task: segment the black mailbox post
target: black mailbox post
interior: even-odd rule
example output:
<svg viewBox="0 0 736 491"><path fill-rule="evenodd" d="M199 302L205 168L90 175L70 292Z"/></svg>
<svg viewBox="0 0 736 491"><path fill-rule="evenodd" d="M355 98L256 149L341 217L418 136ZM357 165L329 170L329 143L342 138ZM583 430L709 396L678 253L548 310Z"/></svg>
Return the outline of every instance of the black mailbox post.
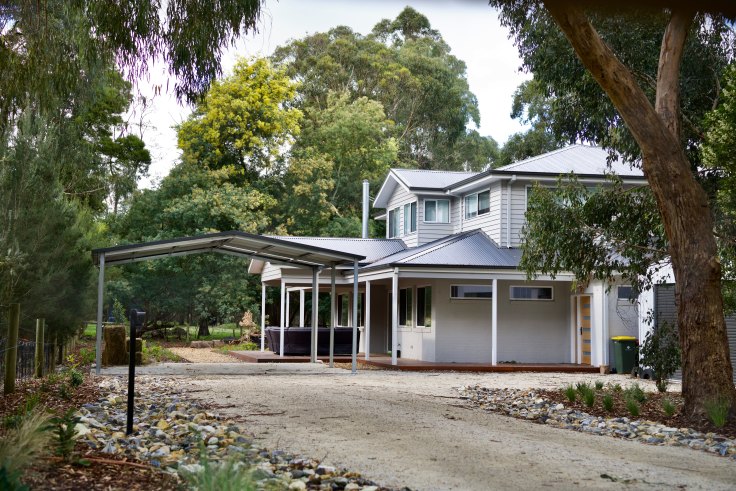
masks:
<svg viewBox="0 0 736 491"><path fill-rule="evenodd" d="M128 395L127 400L127 421L126 434L130 435L133 431L134 399L136 348L137 329L143 327L145 318L145 312L133 308L130 313L130 325L129 362Z"/></svg>

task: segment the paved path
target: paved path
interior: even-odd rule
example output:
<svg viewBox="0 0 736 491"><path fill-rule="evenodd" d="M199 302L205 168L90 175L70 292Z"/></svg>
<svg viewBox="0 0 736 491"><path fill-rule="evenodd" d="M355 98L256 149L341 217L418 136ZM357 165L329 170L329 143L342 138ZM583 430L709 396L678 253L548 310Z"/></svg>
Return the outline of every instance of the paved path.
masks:
<svg viewBox="0 0 736 491"><path fill-rule="evenodd" d="M187 372L194 396L225 406L220 411L243 418L247 426L266 447L290 450L355 470L383 484L422 490L569 489L733 489L736 484L736 461L688 449L654 446L552 428L467 408L454 388L471 382L500 387L551 387L582 380L594 381L602 376L567 374L523 374L400 373L388 371L363 371L353 376L344 371L313 365L250 365L221 366L216 369L207 366L188 364ZM606 376L604 381L629 382L622 376Z"/></svg>

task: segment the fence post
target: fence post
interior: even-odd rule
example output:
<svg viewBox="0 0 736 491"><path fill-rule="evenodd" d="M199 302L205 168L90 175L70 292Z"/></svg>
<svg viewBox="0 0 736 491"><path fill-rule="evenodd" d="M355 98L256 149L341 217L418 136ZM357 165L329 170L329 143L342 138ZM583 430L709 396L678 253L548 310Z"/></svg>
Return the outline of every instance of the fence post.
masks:
<svg viewBox="0 0 736 491"><path fill-rule="evenodd" d="M50 333L50 337L52 344L51 354L49 364L49 373L56 373L57 344L57 333L52 334Z"/></svg>
<svg viewBox="0 0 736 491"><path fill-rule="evenodd" d="M17 366L18 341L18 337L20 318L20 303L10 304L8 311L8 332L5 356L4 394L9 394L15 391L16 372Z"/></svg>
<svg viewBox="0 0 736 491"><path fill-rule="evenodd" d="M36 319L36 333L35 356L35 378L42 378L44 374L45 348L44 337L45 319L41 318Z"/></svg>

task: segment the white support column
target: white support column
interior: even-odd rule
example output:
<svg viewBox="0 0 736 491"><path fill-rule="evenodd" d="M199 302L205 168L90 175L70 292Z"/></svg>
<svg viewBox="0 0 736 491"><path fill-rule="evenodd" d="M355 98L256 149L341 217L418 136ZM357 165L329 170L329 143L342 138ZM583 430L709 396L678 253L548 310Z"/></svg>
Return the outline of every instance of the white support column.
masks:
<svg viewBox="0 0 736 491"><path fill-rule="evenodd" d="M96 339L96 374L100 376L101 364L101 352L103 321L103 301L104 291L105 269L105 255L102 253L99 260L98 294L97 303L97 316Z"/></svg>
<svg viewBox="0 0 736 491"><path fill-rule="evenodd" d="M355 374L357 370L357 353L358 321L357 316L358 308L357 310L358 300L358 261L354 261L353 270L353 298L352 321L352 336L352 373Z"/></svg>
<svg viewBox="0 0 736 491"><path fill-rule="evenodd" d="M395 268L392 280L392 304L391 309L392 327L391 325L392 333L391 365L397 365L398 363L397 359L398 339L398 268Z"/></svg>
<svg viewBox="0 0 736 491"><path fill-rule="evenodd" d="M284 325L287 327L290 327L290 293L291 293L289 288L286 288L285 309L285 321Z"/></svg>
<svg viewBox="0 0 736 491"><path fill-rule="evenodd" d="M312 316L311 337L312 341L311 346L311 362L316 364L318 357L318 328L317 324L318 314L318 268L315 266L312 267ZM303 288L300 292L300 305L302 320L303 324L304 308L303 310L304 298L304 291Z"/></svg>
<svg viewBox="0 0 736 491"><path fill-rule="evenodd" d="M286 305L285 293L286 293L285 281L282 278L281 282L280 295L280 340L279 345L280 353L280 357L284 356L285 317Z"/></svg>
<svg viewBox="0 0 736 491"><path fill-rule="evenodd" d="M498 335L497 337L498 323L498 280L494 278L492 281L492 311L491 328L492 326L491 337L492 346L491 355L491 364L496 366L498 361L497 356L497 343Z"/></svg>
<svg viewBox="0 0 736 491"><path fill-rule="evenodd" d="M365 334L364 347L364 354L365 360L370 360L370 339L371 319L370 315L371 311L371 285L370 281L366 281L365 302L364 308L365 322L364 330Z"/></svg>
<svg viewBox="0 0 736 491"><path fill-rule="evenodd" d="M331 304L330 327L329 354L329 364L330 368L334 367L334 331L336 323L336 269L334 264L331 269Z"/></svg>
<svg viewBox="0 0 736 491"><path fill-rule="evenodd" d="M266 284L262 282L261 303L261 331L260 350L261 352L265 351L265 338L266 308Z"/></svg>
<svg viewBox="0 0 736 491"><path fill-rule="evenodd" d="M299 293L299 327L305 327L305 290L300 288Z"/></svg>

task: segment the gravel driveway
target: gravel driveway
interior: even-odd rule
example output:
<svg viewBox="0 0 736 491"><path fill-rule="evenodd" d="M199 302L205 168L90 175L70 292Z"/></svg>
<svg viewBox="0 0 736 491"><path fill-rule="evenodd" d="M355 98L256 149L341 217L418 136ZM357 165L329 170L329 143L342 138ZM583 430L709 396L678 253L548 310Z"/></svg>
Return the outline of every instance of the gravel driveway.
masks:
<svg viewBox="0 0 736 491"><path fill-rule="evenodd" d="M289 371L283 366L278 370L251 371L243 375L199 375L188 378L196 397L226 406L220 412L241 416L265 447L283 449L323 460L327 464L347 467L385 485L424 490L443 490L534 489L542 487L554 489L621 489L670 489L678 486L693 489L732 489L736 480L736 466L732 460L684 448L654 446L557 429L468 408L455 390L458 386L477 383L492 387L555 387L580 380L628 383L630 379L620 376L604 376L572 374L525 374L402 373L389 371L363 371L354 376L334 369L321 372L316 369L307 372Z"/></svg>

